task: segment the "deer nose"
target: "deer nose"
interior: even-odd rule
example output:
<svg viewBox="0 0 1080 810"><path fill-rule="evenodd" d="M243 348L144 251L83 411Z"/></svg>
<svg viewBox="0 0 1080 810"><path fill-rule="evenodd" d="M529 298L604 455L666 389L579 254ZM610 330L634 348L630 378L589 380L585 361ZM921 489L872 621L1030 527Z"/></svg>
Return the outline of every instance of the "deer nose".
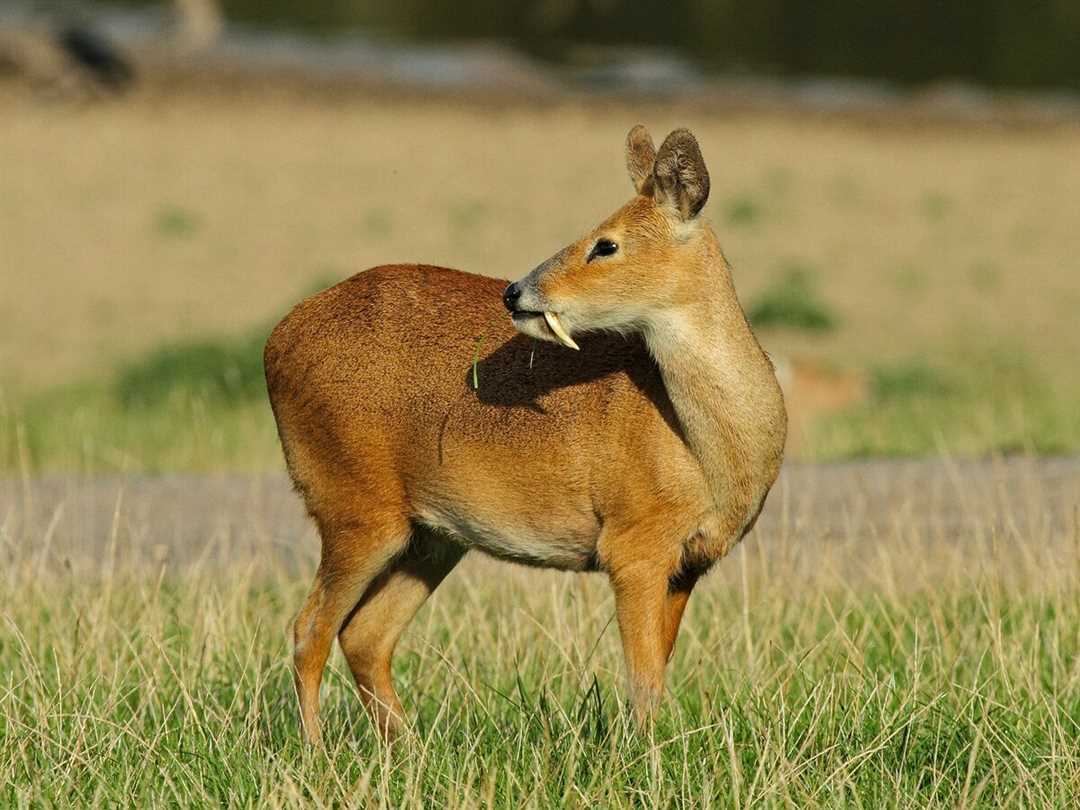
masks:
<svg viewBox="0 0 1080 810"><path fill-rule="evenodd" d="M503 301L506 308L512 312L515 311L517 303L521 295L521 289L517 283L512 283L505 289L503 296Z"/></svg>

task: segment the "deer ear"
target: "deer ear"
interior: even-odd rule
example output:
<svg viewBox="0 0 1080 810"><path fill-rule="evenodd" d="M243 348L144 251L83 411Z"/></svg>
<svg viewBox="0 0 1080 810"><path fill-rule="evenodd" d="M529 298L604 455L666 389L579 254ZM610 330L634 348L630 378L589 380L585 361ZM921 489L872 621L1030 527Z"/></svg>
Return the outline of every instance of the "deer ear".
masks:
<svg viewBox="0 0 1080 810"><path fill-rule="evenodd" d="M637 194L652 194L653 171L656 153L652 139L645 127L639 124L632 128L628 134L626 142L626 159L628 171Z"/></svg>
<svg viewBox="0 0 1080 810"><path fill-rule="evenodd" d="M658 203L670 204L682 220L690 220L699 213L707 201L710 188L710 179L698 143L692 134L686 129L678 129L668 135L656 156L654 170L656 188L654 192Z"/></svg>

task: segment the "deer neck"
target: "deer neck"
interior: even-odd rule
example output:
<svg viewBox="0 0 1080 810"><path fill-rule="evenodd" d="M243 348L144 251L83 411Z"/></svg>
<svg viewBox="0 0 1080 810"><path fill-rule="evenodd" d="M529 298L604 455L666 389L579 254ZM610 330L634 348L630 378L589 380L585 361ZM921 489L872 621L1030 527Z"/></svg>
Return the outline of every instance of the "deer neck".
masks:
<svg viewBox="0 0 1080 810"><path fill-rule="evenodd" d="M729 267L710 232L704 233L696 260L694 292L688 303L651 319L644 330L646 341L659 369L689 447L700 465L718 514L732 516L733 524L725 529L728 534L744 531L778 473L786 434L786 418L782 395L772 365L752 333L736 297ZM739 524L739 515L746 511L745 521Z"/></svg>

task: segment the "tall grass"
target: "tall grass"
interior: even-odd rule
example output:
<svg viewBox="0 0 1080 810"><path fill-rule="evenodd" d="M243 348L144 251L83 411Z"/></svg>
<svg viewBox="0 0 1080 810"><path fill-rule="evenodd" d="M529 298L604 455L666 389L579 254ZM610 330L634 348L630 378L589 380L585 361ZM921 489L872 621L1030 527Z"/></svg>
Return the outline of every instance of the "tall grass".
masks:
<svg viewBox="0 0 1080 810"><path fill-rule="evenodd" d="M3 491L3 571L0 578L0 805L475 807L1071 807L1080 784L1080 535L1069 505L1080 480L1075 466L1058 470L1052 484L1007 469L977 478L947 464L936 484L900 468L855 469L843 481L799 469L775 494L763 524L695 593L670 672L670 698L654 730L641 733L628 721L611 600L602 577L537 573L470 557L422 612L400 648L394 672L415 729L390 749L377 744L337 652L323 688L325 750L307 750L299 743L286 640L288 621L306 592L316 546L309 535L301 546L295 519L262 523L283 492L271 486L241 508L207 500L198 521L183 508L165 510L130 481L99 497L103 512L90 521L79 510L89 483L44 492L12 486Z"/></svg>

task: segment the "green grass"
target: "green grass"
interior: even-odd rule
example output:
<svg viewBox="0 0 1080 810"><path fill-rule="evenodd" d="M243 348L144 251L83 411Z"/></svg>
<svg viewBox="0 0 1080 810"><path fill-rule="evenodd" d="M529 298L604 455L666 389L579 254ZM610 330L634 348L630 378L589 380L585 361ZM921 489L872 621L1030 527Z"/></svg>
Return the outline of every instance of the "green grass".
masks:
<svg viewBox="0 0 1080 810"><path fill-rule="evenodd" d="M981 355L967 357L965 362L944 358L937 365L919 357L871 369L869 399L864 403L825 417L813 426L806 451L811 458L833 459L884 456L925 456L943 452L965 456L1008 454L1063 455L1080 450L1080 424L1075 405L1079 393L1072 385L1052 384L1027 357L1012 352L988 351Z"/></svg>
<svg viewBox="0 0 1080 810"><path fill-rule="evenodd" d="M6 403L0 397L0 469L42 472L53 470L151 472L174 470L280 470L282 463L274 423L266 400L261 364L263 329L231 338L170 345L118 368L112 379L71 384ZM818 418L800 450L803 459L828 460L881 456L914 457L948 453L970 457L999 453L1063 454L1080 451L1080 422L1074 406L1080 391L1051 382L1023 355L988 351L979 357L939 358L933 363L919 356L869 369L868 401ZM471 374L473 387L484 382Z"/></svg>
<svg viewBox="0 0 1080 810"><path fill-rule="evenodd" d="M874 368L871 376L871 388L874 404L879 405L885 402L915 398L923 398L932 399L946 396L955 389L943 372L921 359L914 359L903 362Z"/></svg>
<svg viewBox="0 0 1080 810"><path fill-rule="evenodd" d="M167 238L185 238L194 235L200 228L200 220L194 213L184 208L173 205L168 205L162 207L157 213L154 222L154 228L157 233Z"/></svg>
<svg viewBox="0 0 1080 810"><path fill-rule="evenodd" d="M730 198L724 205L724 216L727 223L732 226L751 226L758 222L762 215L761 205L753 195L748 193L743 193Z"/></svg>
<svg viewBox="0 0 1080 810"><path fill-rule="evenodd" d="M0 468L34 473L54 470L152 472L175 470L279 470L282 463L263 378L262 347L271 327L264 323L234 335L203 338L165 345L121 364L106 379L77 382L13 399L0 393ZM1051 381L1032 359L1017 350L988 347L969 352L912 357L867 369L870 397L863 403L818 418L800 449L803 459L826 460L880 456L922 456L946 453L974 456L996 453L1063 454L1080 450L1080 423L1074 406L1080 391ZM836 324L835 316L816 292L811 270L795 266L750 304L749 318L761 331L829 332ZM326 288L335 280L327 275L311 289ZM473 367L471 386L483 384Z"/></svg>
<svg viewBox="0 0 1080 810"><path fill-rule="evenodd" d="M861 576L839 575L852 539L799 537L813 548L814 567L799 567L791 549L774 559L753 549L727 563L696 592L669 676L670 698L652 732L638 732L628 720L610 599L601 578L526 573L491 563L454 575L407 635L396 662L395 676L415 725L414 733L388 750L377 744L337 652L322 691L326 750L306 750L299 742L284 628L304 595L305 577L243 560L232 569L193 568L166 574L103 564L98 570L55 570L30 550L4 576L0 591L0 804L7 806L303 806L558 808L571 807L1071 807L1080 780L1080 598L1069 555L1048 568L1047 548L1033 538L1009 538L1010 552L973 560L906 542L900 533L885 540Z"/></svg>
<svg viewBox="0 0 1080 810"><path fill-rule="evenodd" d="M829 332L836 328L837 318L817 292L814 269L798 264L794 264L786 267L779 278L750 303L747 316L752 326L762 330L785 329L809 332Z"/></svg>
<svg viewBox="0 0 1080 810"><path fill-rule="evenodd" d="M269 329L259 328L238 336L166 345L117 368L110 378L69 384L33 394L5 408L0 401L0 468L39 472L48 470L150 472L173 470L207 471L217 469L249 470L272 469L281 462L276 433L266 396L262 365L262 346Z"/></svg>
<svg viewBox="0 0 1080 810"><path fill-rule="evenodd" d="M204 340L162 347L118 370L112 386L117 400L129 410L159 407L178 391L213 402L234 405L253 401L266 393L262 362L262 350L269 330L260 329L233 339Z"/></svg>
<svg viewBox="0 0 1080 810"><path fill-rule="evenodd" d="M178 389L153 408L130 408L121 403L111 386L92 382L67 386L30 397L19 406L0 415L0 469L19 470L29 473L58 472L141 472L234 470L243 471L278 469L282 463L273 419L264 394L257 402L229 403Z"/></svg>

